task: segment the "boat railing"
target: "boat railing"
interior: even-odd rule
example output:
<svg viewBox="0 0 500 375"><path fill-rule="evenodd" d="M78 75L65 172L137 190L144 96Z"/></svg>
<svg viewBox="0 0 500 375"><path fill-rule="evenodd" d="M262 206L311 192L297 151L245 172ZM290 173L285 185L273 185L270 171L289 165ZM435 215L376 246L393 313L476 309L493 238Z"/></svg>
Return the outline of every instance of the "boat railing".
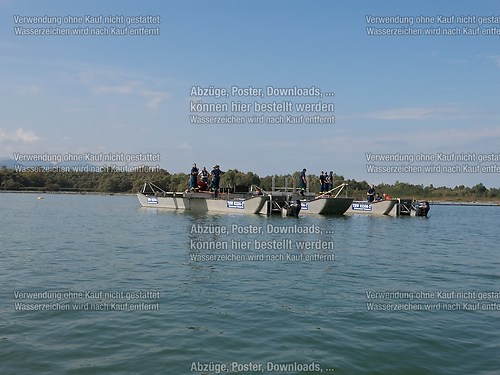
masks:
<svg viewBox="0 0 500 375"><path fill-rule="evenodd" d="M283 180L283 182L284 186L277 186L276 183L276 176L272 176L271 183L271 191L273 192L277 191L286 192L295 192L299 190L297 186L296 185L296 180L294 177L290 176L285 176ZM307 191L309 191L309 180L307 177Z"/></svg>
<svg viewBox="0 0 500 375"><path fill-rule="evenodd" d="M317 197L319 198L327 196L331 196L336 190L339 190L335 193L334 198L337 198L339 195L344 189L345 187L345 194L347 198L347 191L348 183L342 183L342 184L326 192L324 192Z"/></svg>
<svg viewBox="0 0 500 375"><path fill-rule="evenodd" d="M267 191L260 187L256 185L252 184L250 188L250 193L253 195L270 195L270 192Z"/></svg>
<svg viewBox="0 0 500 375"><path fill-rule="evenodd" d="M153 195L158 196L159 194L160 193L164 195L167 193L167 192L153 183L151 182L145 182L140 192L141 193L145 195Z"/></svg>

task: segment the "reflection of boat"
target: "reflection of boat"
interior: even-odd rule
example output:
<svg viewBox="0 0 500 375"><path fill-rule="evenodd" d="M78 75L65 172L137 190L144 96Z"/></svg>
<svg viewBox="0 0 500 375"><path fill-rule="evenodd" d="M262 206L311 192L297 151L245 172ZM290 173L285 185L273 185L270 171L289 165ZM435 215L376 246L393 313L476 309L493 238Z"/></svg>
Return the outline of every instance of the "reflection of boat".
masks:
<svg viewBox="0 0 500 375"><path fill-rule="evenodd" d="M398 201L395 198L390 200L385 200L376 202L358 201L353 201L346 213L347 214L360 214L383 215L388 215L391 211Z"/></svg>
<svg viewBox="0 0 500 375"><path fill-rule="evenodd" d="M255 196L240 193L226 194L219 194L218 198L209 192L166 192L152 183L145 183L142 190L137 195L139 201L143 207L161 208L179 210L202 211L209 211L235 213L248 213L252 214L261 213L267 199L265 195Z"/></svg>

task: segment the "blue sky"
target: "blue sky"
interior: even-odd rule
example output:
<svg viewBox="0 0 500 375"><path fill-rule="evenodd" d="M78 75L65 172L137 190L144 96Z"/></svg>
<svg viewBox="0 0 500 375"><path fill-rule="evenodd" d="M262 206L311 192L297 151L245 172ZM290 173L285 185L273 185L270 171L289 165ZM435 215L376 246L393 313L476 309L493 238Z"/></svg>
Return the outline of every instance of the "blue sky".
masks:
<svg viewBox="0 0 500 375"><path fill-rule="evenodd" d="M474 15L479 16L500 15L498 1L442 1L438 2L364 1L143 1L52 1L0 0L0 104L0 157L12 158L13 153L161 153L161 167L173 172L188 172L193 162L210 167L219 163L223 170L234 168L263 175L292 173L306 167L310 173L332 170L347 177L374 183L401 181L439 186L472 185L482 182L487 186L500 187L499 173L368 173L366 154L416 154L461 153L483 154L500 152L500 36L368 36L366 16ZM335 124L194 125L189 122L191 86L209 87L318 87L324 92L335 92L335 97L320 99L335 103ZM15 36L14 26L41 27L45 25L15 25L13 16L78 16L101 15L160 15L160 27L160 36ZM262 98L264 102L291 100L294 104L314 98ZM250 98L231 97L224 100L204 98L207 102L254 101ZM434 24L435 27L479 26ZM378 166L398 165L402 163L380 162ZM398 27L378 24L374 27ZM464 163L433 163L445 165Z"/></svg>

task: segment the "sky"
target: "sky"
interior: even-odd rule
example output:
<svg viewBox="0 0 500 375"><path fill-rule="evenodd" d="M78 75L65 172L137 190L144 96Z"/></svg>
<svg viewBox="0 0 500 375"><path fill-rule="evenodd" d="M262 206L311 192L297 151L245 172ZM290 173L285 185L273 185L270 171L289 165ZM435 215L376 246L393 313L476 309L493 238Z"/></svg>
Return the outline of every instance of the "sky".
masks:
<svg viewBox="0 0 500 375"><path fill-rule="evenodd" d="M431 1L413 2L389 1L287 1L283 0L229 1L99 1L71 2L59 0L0 0L0 157L13 159L15 154L81 155L107 153L130 155L154 153L160 155L159 165L172 173L189 172L192 164L253 172L260 175L291 174L304 168L316 176L323 170L375 184L399 181L433 186L472 186L481 182L488 187L500 187L500 7L497 1ZM71 30L75 28L128 30L129 35L16 35L16 31L49 27ZM268 119L290 116L319 116L334 118L335 123L292 123L270 124ZM245 118L245 124L192 124L192 115L213 119L234 115ZM322 96L266 95L267 88L318 89ZM321 102L335 106L315 113L297 112L297 104ZM228 89L228 97L191 95L193 87L207 88ZM60 17L61 24L22 23L19 17L43 16ZM256 104L291 103L291 113L275 107L269 112L254 112ZM368 27L386 33L399 27L422 35L369 35ZM257 97L232 94L231 87L262 89L263 95ZM123 24L86 23L99 16L123 16ZM218 111L199 113L191 103L219 104ZM239 102L248 104L251 111L244 113L231 112L231 104ZM130 35L140 27L156 30L159 35ZM252 116L263 116L264 124L248 123ZM437 29L442 35L425 35L425 29ZM81 24L69 23L69 17L83 20ZM144 23L126 24L127 17ZM495 35L481 35L491 27ZM463 16L471 16L474 21L468 24ZM464 35L477 29L480 35ZM136 16L153 16L147 21ZM460 35L443 35L448 30ZM369 16L379 17L369 24Z"/></svg>

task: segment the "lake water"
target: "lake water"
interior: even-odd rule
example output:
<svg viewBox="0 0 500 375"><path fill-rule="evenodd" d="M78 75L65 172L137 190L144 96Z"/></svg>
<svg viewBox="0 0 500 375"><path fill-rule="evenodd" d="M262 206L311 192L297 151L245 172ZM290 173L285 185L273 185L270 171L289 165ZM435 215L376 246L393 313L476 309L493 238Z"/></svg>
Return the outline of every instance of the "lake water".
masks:
<svg viewBox="0 0 500 375"><path fill-rule="evenodd" d="M261 374L500 374L500 250L499 239L500 207L432 206L428 218L406 218L358 216L285 218L242 215L196 214L141 208L135 196L114 196L43 194L43 201L32 194L1 193L0 198L0 374L207 374L226 373Z"/></svg>

